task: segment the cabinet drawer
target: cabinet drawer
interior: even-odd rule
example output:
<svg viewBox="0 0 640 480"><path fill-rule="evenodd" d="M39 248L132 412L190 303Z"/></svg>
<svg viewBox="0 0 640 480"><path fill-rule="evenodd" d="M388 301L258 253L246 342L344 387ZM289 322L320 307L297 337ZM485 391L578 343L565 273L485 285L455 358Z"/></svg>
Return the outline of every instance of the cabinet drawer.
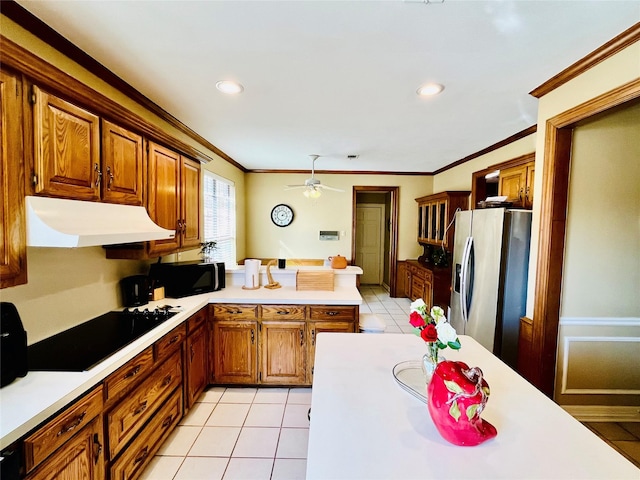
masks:
<svg viewBox="0 0 640 480"><path fill-rule="evenodd" d="M187 322L187 333L190 334L196 330L201 326L204 325L207 319L207 310L206 306L196 313L189 318Z"/></svg>
<svg viewBox="0 0 640 480"><path fill-rule="evenodd" d="M154 347L157 360L162 360L177 349L186 338L186 327L185 323L183 323L175 328L159 340L155 342Z"/></svg>
<svg viewBox="0 0 640 480"><path fill-rule="evenodd" d="M262 313L261 318L264 320L306 320L306 307L303 305L268 305L261 307Z"/></svg>
<svg viewBox="0 0 640 480"><path fill-rule="evenodd" d="M179 389L174 392L166 403L157 412L144 430L124 452L120 458L110 466L110 480L131 480L137 478L160 447L165 438L171 433L182 417L182 391Z"/></svg>
<svg viewBox="0 0 640 480"><path fill-rule="evenodd" d="M350 320L354 321L357 319L358 307L356 306L309 306L310 314L310 320L318 321L319 320Z"/></svg>
<svg viewBox="0 0 640 480"><path fill-rule="evenodd" d="M109 376L104 382L105 394L105 399L108 401L115 399L123 392L136 383L148 373L152 371L154 362L152 347L149 347L135 357L122 367Z"/></svg>
<svg viewBox="0 0 640 480"><path fill-rule="evenodd" d="M213 308L215 319L232 320L256 320L258 317L258 305L242 305L220 304L216 304Z"/></svg>
<svg viewBox="0 0 640 480"><path fill-rule="evenodd" d="M156 408L169 394L173 390L181 384L182 374L182 361L180 353L176 352L157 369L150 376L108 413L107 419L110 459L114 458L125 444L135 436L142 425L153 415Z"/></svg>
<svg viewBox="0 0 640 480"><path fill-rule="evenodd" d="M101 414L103 406L102 387L100 386L84 398L80 400L57 416L24 441L25 459L25 465L27 472L31 470L79 431L94 418Z"/></svg>

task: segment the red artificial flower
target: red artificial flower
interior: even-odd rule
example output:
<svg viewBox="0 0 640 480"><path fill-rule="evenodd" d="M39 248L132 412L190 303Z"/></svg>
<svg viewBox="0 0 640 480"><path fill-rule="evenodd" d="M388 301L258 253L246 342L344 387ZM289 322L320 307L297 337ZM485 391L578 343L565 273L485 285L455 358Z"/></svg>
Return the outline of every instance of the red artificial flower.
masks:
<svg viewBox="0 0 640 480"><path fill-rule="evenodd" d="M413 311L410 315L409 322L412 326L417 328L425 326L425 321L423 317L417 311Z"/></svg>
<svg viewBox="0 0 640 480"><path fill-rule="evenodd" d="M433 342L437 341L437 330L435 326L436 325L429 323L421 332L421 338L426 342Z"/></svg>

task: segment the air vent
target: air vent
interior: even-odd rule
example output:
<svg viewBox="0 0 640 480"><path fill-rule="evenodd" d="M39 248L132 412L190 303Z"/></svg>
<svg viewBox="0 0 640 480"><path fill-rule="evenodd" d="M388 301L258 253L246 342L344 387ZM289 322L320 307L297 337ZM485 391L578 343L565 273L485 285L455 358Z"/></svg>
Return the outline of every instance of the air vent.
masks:
<svg viewBox="0 0 640 480"><path fill-rule="evenodd" d="M355 160L355 159L359 158L359 155L355 154L351 154L353 155L347 155L347 159L351 160Z"/></svg>

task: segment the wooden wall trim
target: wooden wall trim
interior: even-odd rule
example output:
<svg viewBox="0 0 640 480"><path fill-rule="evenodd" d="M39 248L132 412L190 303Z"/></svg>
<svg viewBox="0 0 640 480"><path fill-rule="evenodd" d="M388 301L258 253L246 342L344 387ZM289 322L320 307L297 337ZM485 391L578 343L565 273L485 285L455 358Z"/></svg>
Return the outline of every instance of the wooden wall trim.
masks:
<svg viewBox="0 0 640 480"><path fill-rule="evenodd" d="M573 130L577 122L630 101L640 98L640 79L637 79L547 120L544 153L544 164L538 250L537 255L537 272L535 284L533 322L532 355L531 362L538 367L527 378L542 391L551 397L553 396L561 295L567 203Z"/></svg>
<svg viewBox="0 0 640 480"><path fill-rule="evenodd" d="M434 174L436 175L474 159L491 152L499 149L516 141L526 137L537 132L537 125L533 125L513 135L486 148L461 159L435 171Z"/></svg>
<svg viewBox="0 0 640 480"><path fill-rule="evenodd" d="M391 171L368 171L346 170L321 170L315 169L315 174L338 174L345 175L349 174L358 175L395 175L418 176L433 176L434 172L413 172ZM311 169L303 170L268 169L250 169L245 171L248 173L264 173L287 174L310 174Z"/></svg>
<svg viewBox="0 0 640 480"><path fill-rule="evenodd" d="M488 167L488 170L492 171L497 170L501 170L513 167L518 166L531 162L535 160L535 152L530 152L532 153L522 155L506 161Z"/></svg>
<svg viewBox="0 0 640 480"><path fill-rule="evenodd" d="M0 64L10 68L24 75L29 82L34 83L51 93L92 112L120 126L130 129L198 161L209 162L214 159L210 156L179 140L105 96L84 84L52 65L31 53L0 34L0 46L2 53Z"/></svg>
<svg viewBox="0 0 640 480"><path fill-rule="evenodd" d="M530 92L532 96L539 98L580 75L589 69L612 56L636 42L640 41L640 21L580 60L576 62Z"/></svg>

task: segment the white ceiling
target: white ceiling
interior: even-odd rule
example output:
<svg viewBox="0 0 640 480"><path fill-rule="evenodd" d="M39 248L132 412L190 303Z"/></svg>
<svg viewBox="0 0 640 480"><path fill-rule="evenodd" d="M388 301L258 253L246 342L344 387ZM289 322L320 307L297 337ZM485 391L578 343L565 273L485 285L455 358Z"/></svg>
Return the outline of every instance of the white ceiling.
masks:
<svg viewBox="0 0 640 480"><path fill-rule="evenodd" d="M247 169L310 169L309 153L322 155L315 167L320 170L432 172L536 124L537 100L527 93L640 20L640 1L446 1L437 3L403 0L373 1L22 1L21 5ZM227 97L215 89L216 80L234 79L245 85L244 93ZM445 91L434 98L418 98L416 88L430 80L445 84ZM355 161L346 159L349 154L360 155Z"/></svg>

